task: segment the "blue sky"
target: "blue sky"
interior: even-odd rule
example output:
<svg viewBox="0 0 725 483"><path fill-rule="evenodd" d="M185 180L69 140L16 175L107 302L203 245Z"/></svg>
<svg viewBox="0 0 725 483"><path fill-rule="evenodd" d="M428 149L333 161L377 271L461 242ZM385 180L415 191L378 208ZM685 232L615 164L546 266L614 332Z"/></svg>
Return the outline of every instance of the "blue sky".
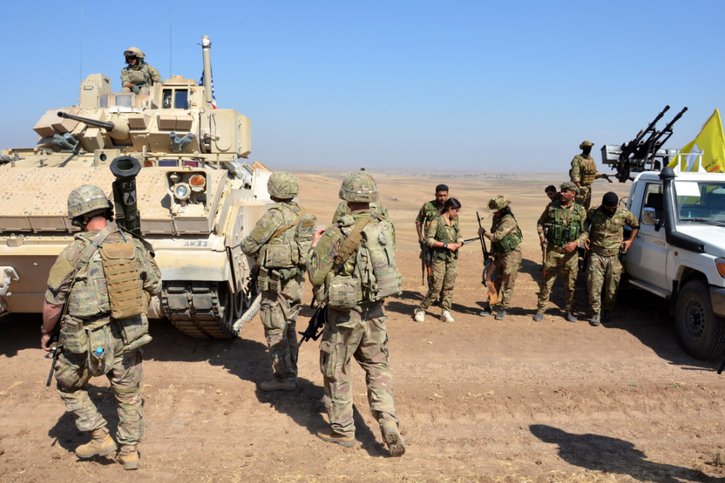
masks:
<svg viewBox="0 0 725 483"><path fill-rule="evenodd" d="M447 1L241 1L235 2L149 1L130 4L73 0L61 3L41 0L29 3L9 2L3 7L7 65L2 80L0 148L32 146L37 138L31 128L46 110L77 104L79 80L92 72L106 73L118 89L124 49L138 45L165 78L174 73L197 79L201 72L200 35L209 34L218 106L236 109L253 120L253 158L274 168L315 169L328 167L482 172L495 171L566 171L581 139L592 138L597 162L601 145L625 143L641 129L667 104L672 107L665 121L685 106L689 106L667 147L680 148L692 139L715 108L725 106L725 71L722 34L725 3L717 0L669 1Z"/></svg>

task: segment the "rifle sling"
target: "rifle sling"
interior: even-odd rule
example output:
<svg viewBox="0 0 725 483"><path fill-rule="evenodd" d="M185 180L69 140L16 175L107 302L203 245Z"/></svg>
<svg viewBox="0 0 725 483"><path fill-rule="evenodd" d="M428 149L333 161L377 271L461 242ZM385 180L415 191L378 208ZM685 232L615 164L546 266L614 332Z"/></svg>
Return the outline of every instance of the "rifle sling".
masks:
<svg viewBox="0 0 725 483"><path fill-rule="evenodd" d="M275 238L298 224L300 219L304 216L304 212L301 210L298 214L297 212L295 219L289 223L281 226L269 237L269 241Z"/></svg>
<svg viewBox="0 0 725 483"><path fill-rule="evenodd" d="M364 229L372 220L372 216L365 216L356 222L348 236L342 242L334 260L334 268L336 270L343 266L357 249L361 242L362 238L362 232Z"/></svg>

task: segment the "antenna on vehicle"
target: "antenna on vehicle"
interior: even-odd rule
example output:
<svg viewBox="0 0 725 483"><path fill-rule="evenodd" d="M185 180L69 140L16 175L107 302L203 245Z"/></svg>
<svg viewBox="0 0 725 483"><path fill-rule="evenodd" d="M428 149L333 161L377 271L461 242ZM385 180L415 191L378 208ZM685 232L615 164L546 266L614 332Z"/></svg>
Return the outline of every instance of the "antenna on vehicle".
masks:
<svg viewBox="0 0 725 483"><path fill-rule="evenodd" d="M83 47L84 25L84 0L80 0L80 12L79 16L80 18L80 26L79 55L79 83L83 78Z"/></svg>
<svg viewBox="0 0 725 483"><path fill-rule="evenodd" d="M171 77L173 71L172 67L173 51L173 38L172 34L173 20L172 21L173 9L170 1L169 3L169 77Z"/></svg>

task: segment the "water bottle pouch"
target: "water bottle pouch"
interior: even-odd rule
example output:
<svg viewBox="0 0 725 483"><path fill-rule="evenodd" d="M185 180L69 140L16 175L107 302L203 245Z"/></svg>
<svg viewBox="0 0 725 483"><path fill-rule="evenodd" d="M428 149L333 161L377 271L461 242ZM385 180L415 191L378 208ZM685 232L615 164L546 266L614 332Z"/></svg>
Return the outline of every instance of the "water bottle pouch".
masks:
<svg viewBox="0 0 725 483"><path fill-rule="evenodd" d="M114 356L114 349L111 336L110 328L107 324L103 326L95 329L86 329L88 337L88 370L92 376L99 376L108 373L112 368Z"/></svg>

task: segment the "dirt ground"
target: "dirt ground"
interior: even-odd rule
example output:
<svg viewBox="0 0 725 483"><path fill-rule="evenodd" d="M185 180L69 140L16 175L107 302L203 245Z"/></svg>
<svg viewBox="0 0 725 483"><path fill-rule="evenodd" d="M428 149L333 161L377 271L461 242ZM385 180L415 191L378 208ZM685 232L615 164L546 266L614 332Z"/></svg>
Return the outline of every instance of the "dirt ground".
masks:
<svg viewBox="0 0 725 483"><path fill-rule="evenodd" d="M347 449L319 441L313 433L326 426L316 342L305 343L300 350L300 384L297 393L265 394L255 390L255 384L271 375L259 318L244 327L241 339L226 341L193 340L177 332L166 320L152 323L153 342L146 348L144 384L146 436L140 448L142 469L128 473L108 458L77 462L72 450L86 438L79 434L54 389L44 387L49 364L38 347L39 316L9 317L0 323L0 481L144 480L165 481L341 480L362 481L393 480L434 481L712 481L725 478L725 444L722 397L725 381L713 369L718 363L693 360L677 344L665 303L641 291L623 290L611 324L596 329L584 321L586 306L583 289L578 295L579 323L564 322L557 308L563 297L559 287L544 322L533 322L540 258L534 224L545 204L544 185L561 180L549 175L523 177L470 174L455 177L376 174L382 197L397 227L399 261L405 279L403 296L387 301L390 360L394 375L396 405L408 439L407 453L401 458L388 458L365 397L364 372L356 366L354 384L358 447ZM462 248L452 324L439 321L439 308L431 311L424 324L413 323L411 313L423 294L413 218L420 205L431 198L436 183L445 181L464 206L460 213L464 237L475 237L476 209L486 216L486 225L491 225L486 200L499 193L509 196L524 233L524 261L517 283L511 315L501 322L479 316L481 300L481 249L476 242ZM301 203L327 225L338 200L339 174L302 174ZM114 428L116 424L113 396L105 379L96 378L90 392ZM595 201L610 187L624 195L629 186L596 181ZM311 311L305 309L297 327L303 331Z"/></svg>

